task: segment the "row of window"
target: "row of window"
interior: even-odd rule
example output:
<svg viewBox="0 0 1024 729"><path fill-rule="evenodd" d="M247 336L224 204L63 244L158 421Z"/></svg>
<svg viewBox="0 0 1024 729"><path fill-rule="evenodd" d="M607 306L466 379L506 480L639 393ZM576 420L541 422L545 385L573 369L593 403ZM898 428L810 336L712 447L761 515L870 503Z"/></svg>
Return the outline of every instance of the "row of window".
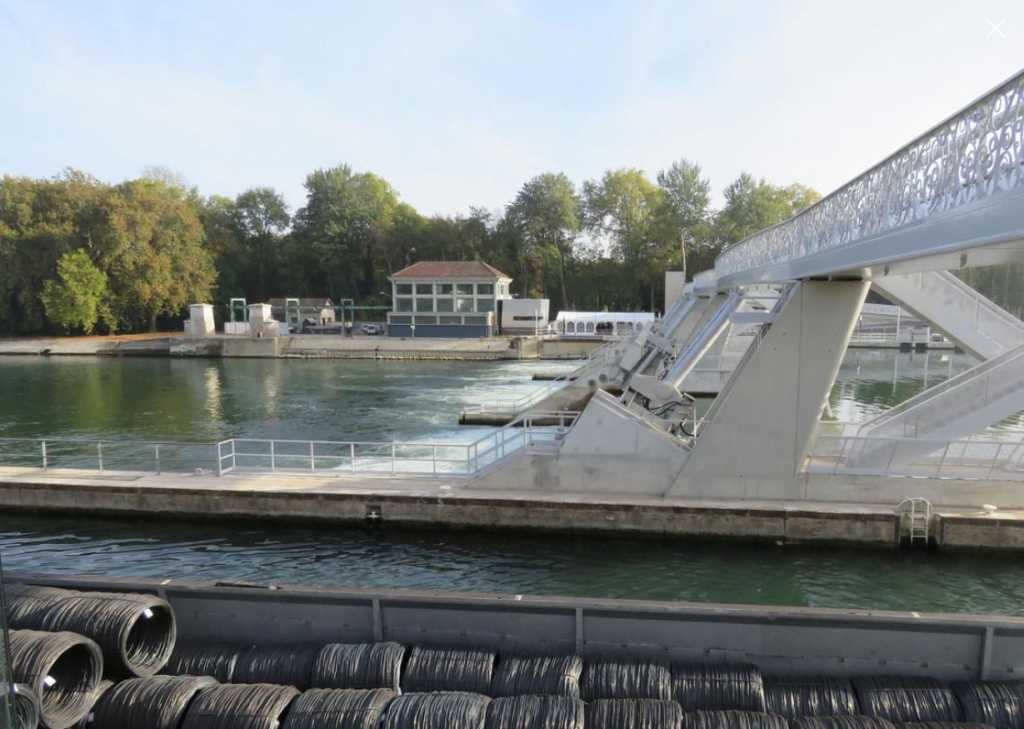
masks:
<svg viewBox="0 0 1024 729"><path fill-rule="evenodd" d="M485 325L489 323L488 316L405 316L391 315L389 318L389 324L404 324L433 325L437 324L446 325Z"/></svg>
<svg viewBox="0 0 1024 729"><path fill-rule="evenodd" d="M618 322L617 324L609 322L601 322L596 324L593 322L581 322L577 323L570 321L564 323L564 329L565 333L587 333L610 334L616 331L622 333L642 330L645 325L641 322L637 322L634 328L634 324L629 322Z"/></svg>
<svg viewBox="0 0 1024 729"><path fill-rule="evenodd" d="M395 296L411 296L414 292L418 296L430 296L435 294L445 296L457 295L462 296L474 296L474 286L476 296L494 296L495 290L495 283L440 283L435 284L427 283L395 283ZM508 284L498 284L499 296L507 296L508 290Z"/></svg>
<svg viewBox="0 0 1024 729"><path fill-rule="evenodd" d="M495 300L491 298L458 298L454 299L448 298L421 298L395 297L395 312L410 312L414 311L423 313L432 312L489 312L494 310Z"/></svg>

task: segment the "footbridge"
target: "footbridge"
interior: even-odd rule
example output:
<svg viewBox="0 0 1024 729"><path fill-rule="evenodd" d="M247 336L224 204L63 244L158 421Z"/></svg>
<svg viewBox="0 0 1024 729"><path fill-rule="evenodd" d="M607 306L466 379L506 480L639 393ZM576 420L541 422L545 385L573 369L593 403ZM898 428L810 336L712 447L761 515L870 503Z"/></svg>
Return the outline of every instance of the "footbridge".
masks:
<svg viewBox="0 0 1024 729"><path fill-rule="evenodd" d="M547 490L570 490L568 483L585 483L587 490L693 498L804 499L897 503L907 496L923 496L941 503L985 503L1024 507L1024 446L1018 437L987 429L1024 409L1024 323L963 283L955 271L1024 261L1024 71L958 111L858 177L785 222L752 235L720 253L712 270L701 272L655 325L618 346L615 361L600 364L601 373L616 384L615 395L598 389L555 452L518 456L519 481ZM866 423L849 427L823 420L829 393L871 288L943 334L979 361L978 366ZM702 367L720 372L721 386L707 413L694 413L689 382ZM912 484L892 476L924 476ZM832 480L810 477L830 473Z"/></svg>

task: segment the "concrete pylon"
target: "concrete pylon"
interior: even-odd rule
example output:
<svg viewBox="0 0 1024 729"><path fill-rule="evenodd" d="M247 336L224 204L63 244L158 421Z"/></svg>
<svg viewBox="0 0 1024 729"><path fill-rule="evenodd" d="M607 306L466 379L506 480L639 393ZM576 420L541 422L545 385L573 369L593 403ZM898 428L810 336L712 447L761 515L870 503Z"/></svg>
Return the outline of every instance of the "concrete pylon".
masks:
<svg viewBox="0 0 1024 729"><path fill-rule="evenodd" d="M797 475L809 450L814 433L859 316L869 286L867 282L810 282L798 283L756 350L734 374L712 407L689 456L666 495L674 497L800 499Z"/></svg>

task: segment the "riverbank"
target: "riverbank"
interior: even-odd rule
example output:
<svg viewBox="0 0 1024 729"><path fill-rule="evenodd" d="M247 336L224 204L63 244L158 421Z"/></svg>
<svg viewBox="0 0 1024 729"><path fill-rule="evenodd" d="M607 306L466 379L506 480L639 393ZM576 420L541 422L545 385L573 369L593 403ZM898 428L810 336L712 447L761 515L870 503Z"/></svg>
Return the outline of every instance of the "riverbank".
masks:
<svg viewBox="0 0 1024 729"><path fill-rule="evenodd" d="M274 358L463 361L487 361L533 359L579 359L604 344L601 340L574 339L564 340L536 337L497 337L485 339L438 339L324 335L300 335L278 338L255 338L223 335L195 338L178 335L159 334L127 336L0 339L0 355L46 356L136 356L254 358Z"/></svg>
<svg viewBox="0 0 1024 729"><path fill-rule="evenodd" d="M235 473L219 477L204 471L194 475L0 467L0 509L13 512L86 514L96 516L146 515L184 519L251 520L308 524L371 524L381 528L417 527L604 534L721 540L775 544L839 545L888 549L899 547L900 521L892 506L846 503L727 500L705 501L599 494L552 494L509 491L475 491L455 478L360 477ZM1024 510L1002 510L990 515L973 509L945 507L934 510L931 532L937 549L1024 550Z"/></svg>

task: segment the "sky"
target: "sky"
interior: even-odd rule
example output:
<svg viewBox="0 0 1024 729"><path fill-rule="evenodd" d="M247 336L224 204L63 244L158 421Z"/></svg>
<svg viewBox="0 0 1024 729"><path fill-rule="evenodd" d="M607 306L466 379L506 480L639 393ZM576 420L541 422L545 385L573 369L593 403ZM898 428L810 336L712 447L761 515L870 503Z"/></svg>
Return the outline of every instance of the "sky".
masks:
<svg viewBox="0 0 1024 729"><path fill-rule="evenodd" d="M0 174L51 177L69 166L114 183L156 166L175 172L202 193L234 196L251 186L266 185L282 191L293 211L305 202L303 180L312 170L343 164L384 177L405 201L426 215L467 213L471 205L497 210L512 200L523 183L541 172L566 172L577 184L619 167L639 167L652 176L683 156L701 164L717 195L743 170L778 184L803 183L826 195L1024 67L1024 2L1020 0L585 0L286 0L0 0Z"/></svg>

